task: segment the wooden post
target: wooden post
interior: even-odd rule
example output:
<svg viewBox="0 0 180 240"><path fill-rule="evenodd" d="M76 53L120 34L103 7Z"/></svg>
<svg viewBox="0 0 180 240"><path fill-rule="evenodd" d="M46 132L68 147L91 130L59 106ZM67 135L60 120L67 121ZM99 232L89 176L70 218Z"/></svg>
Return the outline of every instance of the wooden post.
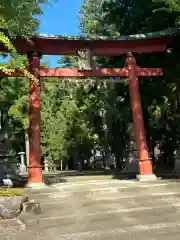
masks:
<svg viewBox="0 0 180 240"><path fill-rule="evenodd" d="M139 171L140 175L138 175L138 180L156 179L156 175L153 175L152 168L152 163L149 157L148 149L147 144L144 126L144 123L142 109L140 96L139 85L137 77L137 68L136 61L135 57L130 54L129 54L126 59L126 64L128 69L129 83L129 87L131 104L133 121L134 132L135 136L137 149L138 153Z"/></svg>
<svg viewBox="0 0 180 240"><path fill-rule="evenodd" d="M40 82L36 82L31 79L29 79L29 132L28 130L29 138L29 155L28 176L28 185L30 186L35 184L35 185L43 183L42 182L42 168L40 164L41 154L40 132ZM40 67L40 54L36 53L30 53L28 54L29 64L29 71L37 78L35 79L40 79L39 71Z"/></svg>

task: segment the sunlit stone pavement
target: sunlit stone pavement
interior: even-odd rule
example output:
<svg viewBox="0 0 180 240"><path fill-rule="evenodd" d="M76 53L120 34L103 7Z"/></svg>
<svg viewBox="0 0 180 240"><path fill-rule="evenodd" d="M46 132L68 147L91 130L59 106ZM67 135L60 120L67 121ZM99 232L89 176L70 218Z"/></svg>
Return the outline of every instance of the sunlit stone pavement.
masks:
<svg viewBox="0 0 180 240"><path fill-rule="evenodd" d="M17 223L14 220L0 221L0 232L2 240L9 239L16 239L20 240L25 239L38 240L42 239L63 240L105 240L134 239L134 237L146 240L168 240L179 239L180 233L180 189L178 180L158 180L150 183L126 180L97 180L93 181L84 181L72 183L66 183L56 184L43 190L31 191L31 198L38 200L41 204L43 211L41 215L34 215L29 213L25 213L21 216L21 220L26 222L26 230L22 231Z"/></svg>

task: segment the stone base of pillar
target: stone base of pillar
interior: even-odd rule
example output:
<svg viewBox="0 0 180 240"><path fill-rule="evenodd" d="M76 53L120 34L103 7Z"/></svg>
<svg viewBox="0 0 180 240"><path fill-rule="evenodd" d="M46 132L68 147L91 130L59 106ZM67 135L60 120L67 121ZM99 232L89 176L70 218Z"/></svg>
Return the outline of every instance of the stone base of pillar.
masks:
<svg viewBox="0 0 180 240"><path fill-rule="evenodd" d="M139 181L153 181L157 180L157 179L156 175L152 174L147 174L145 175L136 175L136 179Z"/></svg>
<svg viewBox="0 0 180 240"><path fill-rule="evenodd" d="M37 189L41 189L49 187L44 183L42 182L38 183L28 183L26 186L26 188Z"/></svg>

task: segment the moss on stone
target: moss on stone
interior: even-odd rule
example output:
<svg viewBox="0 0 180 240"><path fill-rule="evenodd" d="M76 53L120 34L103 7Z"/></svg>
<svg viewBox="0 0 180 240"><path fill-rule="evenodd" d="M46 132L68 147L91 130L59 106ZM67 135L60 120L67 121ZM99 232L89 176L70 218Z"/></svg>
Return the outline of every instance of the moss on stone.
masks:
<svg viewBox="0 0 180 240"><path fill-rule="evenodd" d="M0 198L1 196L3 197L7 197L10 196L8 197L13 196L20 196L24 195L24 189L18 188L0 188Z"/></svg>

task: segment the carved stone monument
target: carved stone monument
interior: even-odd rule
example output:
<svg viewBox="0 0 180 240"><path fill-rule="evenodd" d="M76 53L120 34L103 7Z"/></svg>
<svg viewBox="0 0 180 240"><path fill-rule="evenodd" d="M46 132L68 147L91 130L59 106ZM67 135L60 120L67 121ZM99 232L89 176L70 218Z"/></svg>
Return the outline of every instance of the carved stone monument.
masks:
<svg viewBox="0 0 180 240"><path fill-rule="evenodd" d="M180 173L180 151L178 150L174 152L174 172L179 175Z"/></svg>
<svg viewBox="0 0 180 240"><path fill-rule="evenodd" d="M0 181L1 185L8 185L9 187L14 185L14 181L17 181L18 177L18 167L17 165L18 161L16 157L13 153L11 147L10 141L8 137L8 134L1 129L0 130Z"/></svg>
<svg viewBox="0 0 180 240"><path fill-rule="evenodd" d="M130 141L130 148L126 157L124 160L125 161L125 165L122 171L122 173L133 174L138 174L139 172L139 166L137 160L137 151L135 145L135 141Z"/></svg>

